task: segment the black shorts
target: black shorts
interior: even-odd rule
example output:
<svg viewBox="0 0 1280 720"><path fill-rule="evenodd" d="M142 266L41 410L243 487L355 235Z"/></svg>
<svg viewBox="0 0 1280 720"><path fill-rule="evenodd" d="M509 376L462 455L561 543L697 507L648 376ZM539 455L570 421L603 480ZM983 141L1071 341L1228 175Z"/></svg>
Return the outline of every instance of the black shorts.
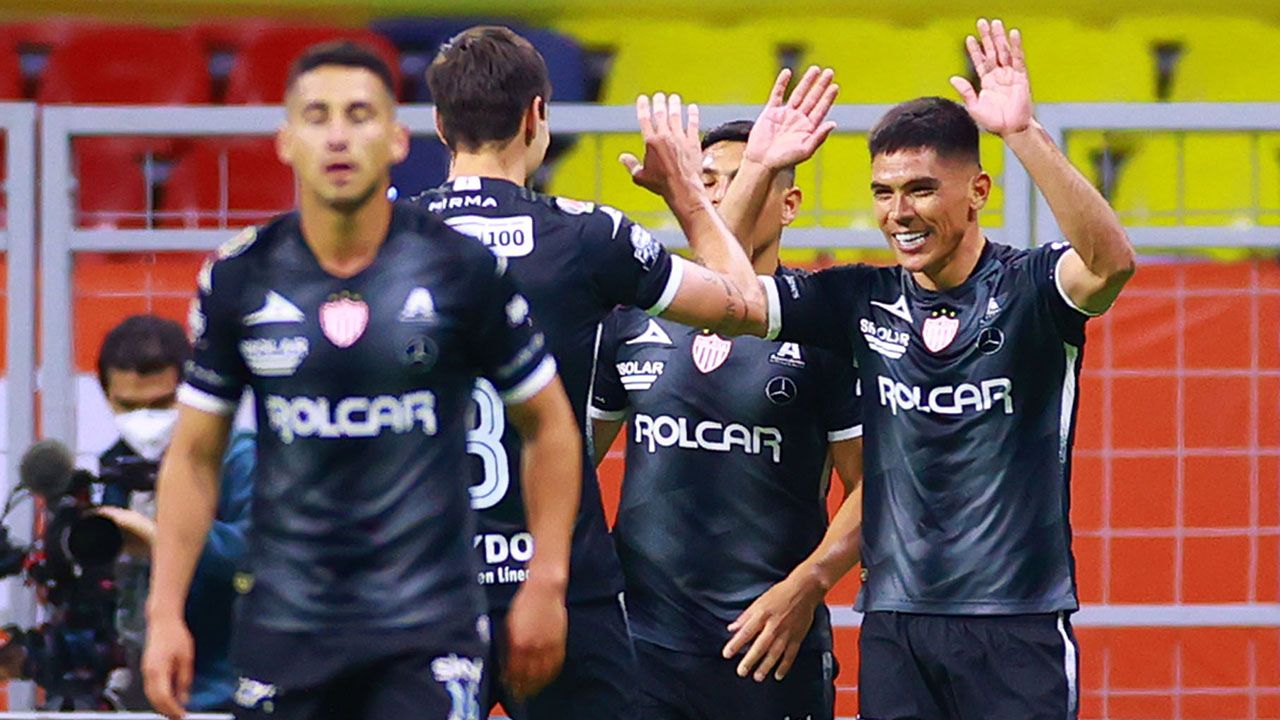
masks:
<svg viewBox="0 0 1280 720"><path fill-rule="evenodd" d="M487 714L500 701L511 720L622 720L629 717L634 703L635 656L620 599L610 599L568 605L568 633L565 662L560 675L537 695L522 703L515 702L501 681L502 659L506 651L505 610L492 611L494 638L486 668L482 706Z"/></svg>
<svg viewBox="0 0 1280 720"><path fill-rule="evenodd" d="M1074 720L1078 713L1078 647L1067 614L996 616L952 616L873 612L865 615L861 624L859 688L861 719L875 720Z"/></svg>
<svg viewBox="0 0 1280 720"><path fill-rule="evenodd" d="M385 720L389 718L413 718L423 720L445 720L477 717L486 646L487 621L466 629L425 628L364 633L350 637L236 629L235 656L243 673L234 698L234 716L239 720Z"/></svg>
<svg viewBox="0 0 1280 720"><path fill-rule="evenodd" d="M771 676L763 682L737 676L736 670L740 657L727 660L717 655L696 655L672 650L640 640L635 640L640 672L641 697L636 715L637 720L699 720L724 718L782 720L786 718L818 720L831 720L834 716L834 680L837 670L832 653L819 650L802 650L785 678L779 682Z"/></svg>

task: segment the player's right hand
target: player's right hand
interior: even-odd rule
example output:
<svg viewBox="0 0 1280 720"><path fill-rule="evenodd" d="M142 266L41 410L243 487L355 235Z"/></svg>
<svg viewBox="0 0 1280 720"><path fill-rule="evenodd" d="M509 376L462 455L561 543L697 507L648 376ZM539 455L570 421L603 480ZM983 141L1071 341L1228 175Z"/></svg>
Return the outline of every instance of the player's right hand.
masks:
<svg viewBox="0 0 1280 720"><path fill-rule="evenodd" d="M516 593L507 614L507 627L508 647L503 680L515 698L523 700L535 695L558 675L564 662L568 625L564 589L540 583L533 574Z"/></svg>
<svg viewBox="0 0 1280 720"><path fill-rule="evenodd" d="M774 171L798 164L810 158L837 124L825 119L838 94L839 86L834 83L834 71L811 66L802 77L790 97L786 98L786 89L792 75L791 69L783 69L778 75L768 101L752 127L744 153L744 160L759 163Z"/></svg>
<svg viewBox="0 0 1280 720"><path fill-rule="evenodd" d="M150 619L148 623L146 642L142 663L145 693L155 710L171 720L178 720L184 716L194 672L194 643L188 628L181 617L165 619Z"/></svg>
<svg viewBox="0 0 1280 720"><path fill-rule="evenodd" d="M704 192L701 177L702 157L699 130L699 111L696 104L690 104L687 109L687 125L679 94L668 95L658 92L651 97L642 94L636 101L637 118L645 144L643 161L630 153L620 155L619 160L628 171L636 184L660 195L670 203L682 193L695 195Z"/></svg>

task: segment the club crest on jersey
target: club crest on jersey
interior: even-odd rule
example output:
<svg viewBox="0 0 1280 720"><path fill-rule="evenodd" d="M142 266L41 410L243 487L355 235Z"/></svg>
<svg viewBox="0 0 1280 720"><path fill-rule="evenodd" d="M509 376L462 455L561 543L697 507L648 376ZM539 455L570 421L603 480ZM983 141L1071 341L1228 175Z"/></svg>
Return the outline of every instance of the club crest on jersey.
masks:
<svg viewBox="0 0 1280 720"><path fill-rule="evenodd" d="M334 345L340 348L350 347L362 336L368 324L369 316L369 307L358 294L344 292L330 297L329 301L321 305L319 313L320 322L323 333Z"/></svg>
<svg viewBox="0 0 1280 720"><path fill-rule="evenodd" d="M773 353L769 358L770 363L782 365L790 367L799 368L805 367L805 362L802 356L799 344L791 342L787 342L781 344L777 352Z"/></svg>
<svg viewBox="0 0 1280 720"><path fill-rule="evenodd" d="M925 346L929 351L937 353L949 346L954 339L959 328L958 312L949 308L942 308L933 311L923 324L922 334Z"/></svg>
<svg viewBox="0 0 1280 720"><path fill-rule="evenodd" d="M694 338L691 350L695 366L702 374L708 374L720 367L727 359L731 351L732 341L709 333L703 333Z"/></svg>

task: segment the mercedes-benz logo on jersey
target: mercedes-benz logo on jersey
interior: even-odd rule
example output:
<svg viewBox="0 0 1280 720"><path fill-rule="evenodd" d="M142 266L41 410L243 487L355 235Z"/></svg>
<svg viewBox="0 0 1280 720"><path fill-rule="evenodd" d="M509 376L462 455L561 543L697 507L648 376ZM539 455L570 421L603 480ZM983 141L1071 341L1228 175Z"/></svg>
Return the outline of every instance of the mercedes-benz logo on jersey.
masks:
<svg viewBox="0 0 1280 720"><path fill-rule="evenodd" d="M794 400L798 392L797 386L791 378L784 376L776 376L767 383L765 390L766 397L772 402L777 405L786 405Z"/></svg>
<svg viewBox="0 0 1280 720"><path fill-rule="evenodd" d="M430 370L434 365L438 357L438 350L434 342L426 336L415 336L410 339L405 348L404 357L405 362L417 370L422 371Z"/></svg>
<svg viewBox="0 0 1280 720"><path fill-rule="evenodd" d="M991 355L1000 350L1003 345L1004 339L1003 333L1000 329L993 327L987 327L980 332L977 342L977 347L980 352L985 355Z"/></svg>

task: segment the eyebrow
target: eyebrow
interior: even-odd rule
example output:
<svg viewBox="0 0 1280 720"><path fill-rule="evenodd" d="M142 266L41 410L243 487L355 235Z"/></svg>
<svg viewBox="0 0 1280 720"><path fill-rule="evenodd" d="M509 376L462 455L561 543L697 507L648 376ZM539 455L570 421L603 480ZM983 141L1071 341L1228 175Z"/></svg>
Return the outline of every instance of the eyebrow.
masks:
<svg viewBox="0 0 1280 720"><path fill-rule="evenodd" d="M932 176L918 176L912 178L901 184L901 187L905 189L912 189L920 187L929 187L936 188L941 185L941 180ZM891 185L873 180L870 184L871 189L892 189Z"/></svg>

